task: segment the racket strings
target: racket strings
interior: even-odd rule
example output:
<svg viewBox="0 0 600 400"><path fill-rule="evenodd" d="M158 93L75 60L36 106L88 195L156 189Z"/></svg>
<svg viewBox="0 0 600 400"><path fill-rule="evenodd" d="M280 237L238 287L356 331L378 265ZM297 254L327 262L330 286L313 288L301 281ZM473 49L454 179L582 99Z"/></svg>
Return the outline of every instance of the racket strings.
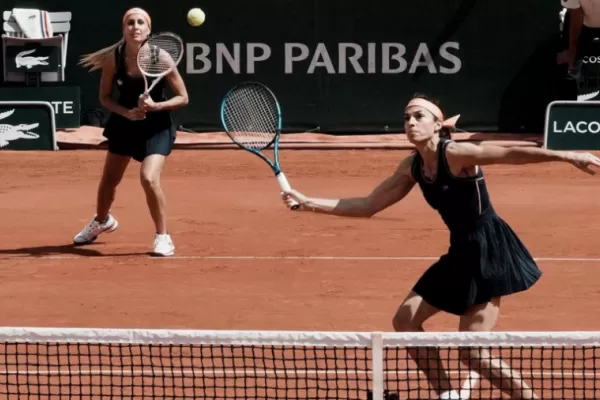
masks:
<svg viewBox="0 0 600 400"><path fill-rule="evenodd" d="M258 150L266 148L274 139L278 129L279 117L275 100L271 95L260 86L247 85L239 88L230 94L225 104L224 117L230 136L237 142L247 148Z"/></svg>
<svg viewBox="0 0 600 400"><path fill-rule="evenodd" d="M180 40L170 35L158 35L149 39L138 52L138 66L143 73L150 76L160 75L169 70L178 63L183 53L183 45Z"/></svg>

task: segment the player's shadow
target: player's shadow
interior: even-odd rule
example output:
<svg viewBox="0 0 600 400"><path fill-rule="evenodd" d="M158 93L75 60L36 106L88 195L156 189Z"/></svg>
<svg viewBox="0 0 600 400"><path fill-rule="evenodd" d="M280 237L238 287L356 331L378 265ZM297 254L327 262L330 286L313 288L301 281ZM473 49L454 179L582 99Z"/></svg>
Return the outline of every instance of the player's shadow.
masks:
<svg viewBox="0 0 600 400"><path fill-rule="evenodd" d="M93 248L92 248L70 244L64 245L54 245L56 246L49 245L45 246L25 247L13 249L0 249L0 256L7 255L41 257L47 256L74 255L84 257L103 257L107 255ZM110 254L111 257L116 256L127 256L146 255L145 251L138 253L126 253ZM101 242L97 242L94 244L101 244Z"/></svg>

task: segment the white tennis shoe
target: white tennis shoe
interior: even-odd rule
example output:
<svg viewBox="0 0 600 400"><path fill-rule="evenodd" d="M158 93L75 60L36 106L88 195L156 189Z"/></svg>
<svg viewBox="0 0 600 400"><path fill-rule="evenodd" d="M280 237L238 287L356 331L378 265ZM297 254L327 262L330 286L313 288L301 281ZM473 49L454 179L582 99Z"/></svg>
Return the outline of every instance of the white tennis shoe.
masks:
<svg viewBox="0 0 600 400"><path fill-rule="evenodd" d="M153 254L159 256L173 256L175 249L175 247L169 234L163 233L165 234L156 234L154 241L153 250Z"/></svg>
<svg viewBox="0 0 600 400"><path fill-rule="evenodd" d="M89 244L95 241L100 234L107 232L107 233L112 232L117 229L118 225L118 221L111 215L109 215L105 222L100 222L94 219L93 219L85 226L83 230L76 235L73 239L73 242L78 245Z"/></svg>

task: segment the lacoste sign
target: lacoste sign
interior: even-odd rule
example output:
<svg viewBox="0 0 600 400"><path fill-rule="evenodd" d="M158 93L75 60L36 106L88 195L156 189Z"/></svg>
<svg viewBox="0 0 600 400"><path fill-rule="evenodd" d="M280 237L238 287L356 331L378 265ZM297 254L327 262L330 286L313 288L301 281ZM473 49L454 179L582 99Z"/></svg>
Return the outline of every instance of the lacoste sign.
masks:
<svg viewBox="0 0 600 400"><path fill-rule="evenodd" d="M600 101L556 101L549 104L547 108L546 115L544 139L544 147L549 149L558 150L584 150L589 151L600 150Z"/></svg>

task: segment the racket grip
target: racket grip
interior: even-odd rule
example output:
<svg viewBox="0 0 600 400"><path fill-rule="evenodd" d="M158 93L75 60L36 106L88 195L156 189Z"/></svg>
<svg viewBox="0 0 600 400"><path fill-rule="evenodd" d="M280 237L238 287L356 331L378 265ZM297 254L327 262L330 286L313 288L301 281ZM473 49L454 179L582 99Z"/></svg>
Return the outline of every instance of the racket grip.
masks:
<svg viewBox="0 0 600 400"><path fill-rule="evenodd" d="M291 191L291 187L284 173L283 172L279 172L276 176L282 191L287 192ZM299 204L297 202L293 201L293 203L291 207L292 210L296 210L299 208Z"/></svg>

